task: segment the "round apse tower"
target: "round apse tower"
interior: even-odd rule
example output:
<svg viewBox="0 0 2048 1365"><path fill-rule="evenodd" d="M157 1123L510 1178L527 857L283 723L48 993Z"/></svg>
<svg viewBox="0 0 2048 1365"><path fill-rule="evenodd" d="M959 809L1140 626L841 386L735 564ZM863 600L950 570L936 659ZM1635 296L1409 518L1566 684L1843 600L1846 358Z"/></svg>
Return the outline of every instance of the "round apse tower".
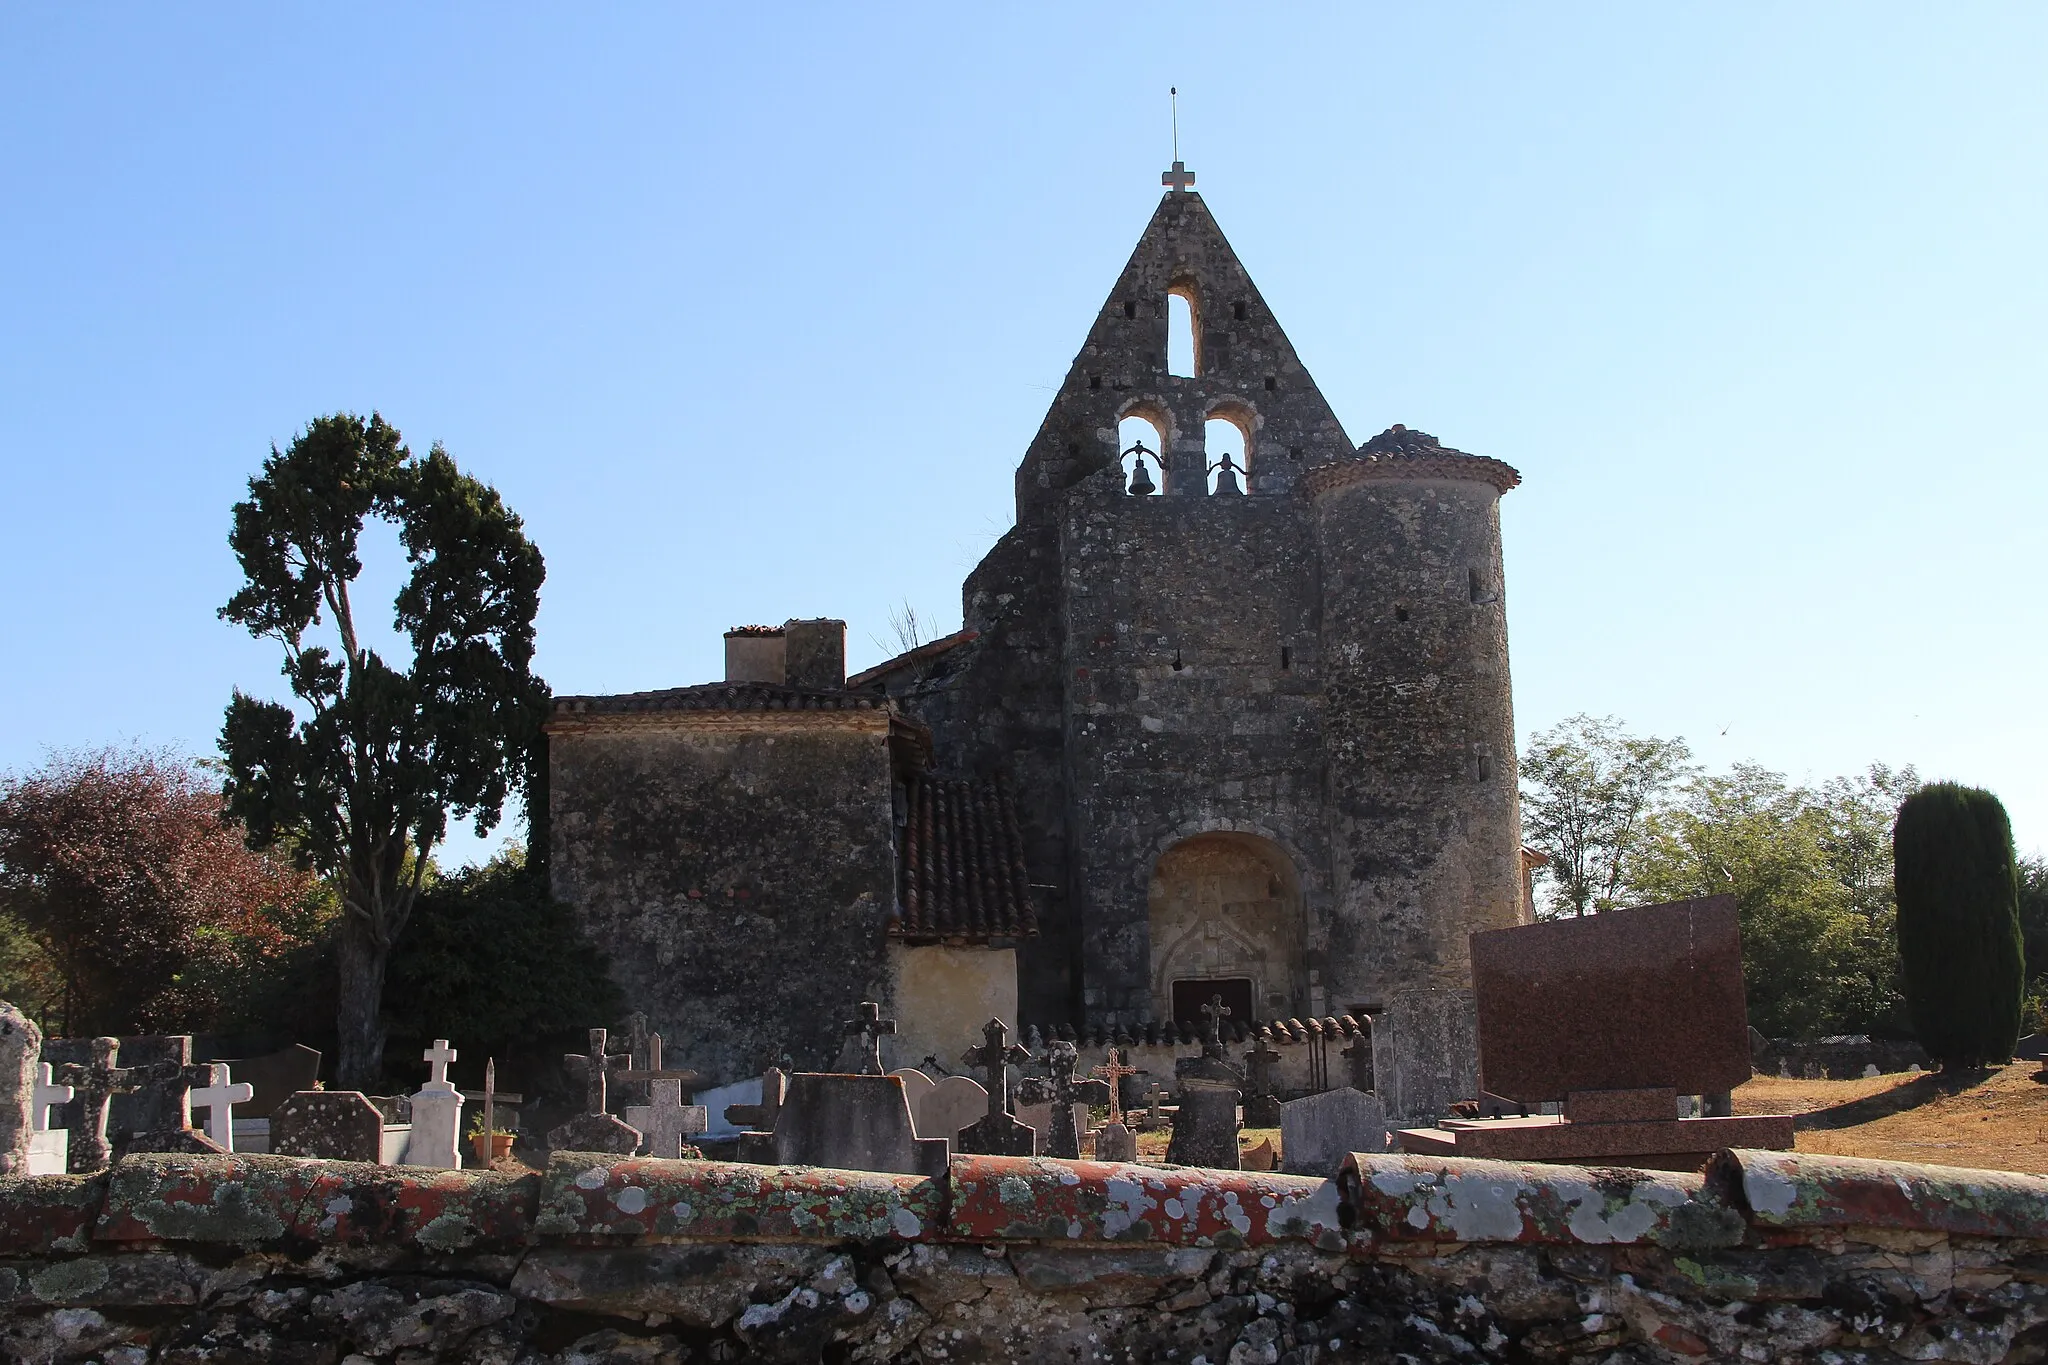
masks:
<svg viewBox="0 0 2048 1365"><path fill-rule="evenodd" d="M1397 425L1361 446L1355 456L1313 469L1302 480L1311 499L1322 575L1320 629L1335 905L1322 970L1333 1006L1365 1009L1378 1017L1374 1049L1391 1109L1402 1115L1425 1116L1473 1093L1477 1080L1468 937L1473 931L1515 924L1522 915L1515 736L1506 634L1499 498L1521 481L1512 466L1444 447L1433 437Z"/></svg>

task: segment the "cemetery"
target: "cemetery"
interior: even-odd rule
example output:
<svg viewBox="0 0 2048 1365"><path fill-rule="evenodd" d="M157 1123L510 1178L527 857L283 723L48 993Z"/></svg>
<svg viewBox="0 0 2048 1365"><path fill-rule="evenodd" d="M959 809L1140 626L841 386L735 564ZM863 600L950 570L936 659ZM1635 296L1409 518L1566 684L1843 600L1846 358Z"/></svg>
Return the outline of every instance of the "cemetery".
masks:
<svg viewBox="0 0 2048 1365"><path fill-rule="evenodd" d="M1873 766L1867 785L1747 811L1749 828L1798 822L1812 860L1851 867L1785 912L1673 831L1700 809L1629 807L1607 832L1659 819L1664 861L1598 878L1577 835L1543 840L1518 768L1500 507L1522 472L1399 423L1353 443L1178 158L1158 201L1014 471L1015 518L961 583L962 628L849 672L846 621L828 615L728 629L717 681L560 695L532 671L543 564L519 517L437 443L416 455L380 414L320 416L250 478L228 539L246 580L218 616L281 648L291 703L233 690L216 765L53 761L82 784L3 824L9 1002L0 1002L0 1360L55 1365L650 1365L687 1362L1173 1361L1175 1365L1337 1365L1341 1362L2048 1361L2048 1037L2047 973L2029 983L2011 822L1990 792ZM393 601L405 666L361 643L349 594L366 517L397 533L411 574ZM439 864L454 821L483 838L523 799L526 837L478 868ZM1674 740L1636 743L1697 806L1721 793ZM185 820L101 825L142 791ZM1185 317L1194 360L1175 370L1168 334Z"/></svg>

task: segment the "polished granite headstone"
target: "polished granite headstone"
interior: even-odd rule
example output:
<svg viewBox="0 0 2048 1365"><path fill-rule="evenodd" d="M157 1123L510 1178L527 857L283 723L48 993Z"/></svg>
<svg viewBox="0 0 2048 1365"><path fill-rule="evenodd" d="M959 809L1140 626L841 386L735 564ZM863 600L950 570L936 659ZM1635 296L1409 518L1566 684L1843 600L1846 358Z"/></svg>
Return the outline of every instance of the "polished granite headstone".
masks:
<svg viewBox="0 0 2048 1365"><path fill-rule="evenodd" d="M1436 1127L1401 1130L1401 1150L1419 1154L1693 1169L1721 1148L1791 1148L1794 1128L1789 1115L1735 1117L1727 1113L1727 1094L1751 1076L1751 1055L1735 898L1721 896L1473 934L1472 946L1482 1090L1529 1110L1548 1102L1562 1103L1562 1113L1441 1121ZM1678 1096L1703 1095L1710 1116L1679 1118Z"/></svg>
<svg viewBox="0 0 2048 1365"><path fill-rule="evenodd" d="M1564 1100L1571 1092L1662 1086L1688 1095L1729 1091L1751 1078L1751 1055L1735 897L1719 896L1476 933L1471 939L1482 1090L1528 1105Z"/></svg>

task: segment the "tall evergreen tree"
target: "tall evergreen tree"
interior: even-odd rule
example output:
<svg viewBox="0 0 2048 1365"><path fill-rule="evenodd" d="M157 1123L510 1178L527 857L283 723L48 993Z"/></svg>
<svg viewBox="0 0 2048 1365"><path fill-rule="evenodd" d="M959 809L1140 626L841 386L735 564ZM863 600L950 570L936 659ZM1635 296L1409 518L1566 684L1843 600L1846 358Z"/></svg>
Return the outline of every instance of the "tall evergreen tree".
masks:
<svg viewBox="0 0 2048 1365"><path fill-rule="evenodd" d="M1943 782L1921 788L1902 803L1893 832L1898 938L1908 1010L1923 1046L1945 1068L1965 1069L2007 1061L2019 1033L2024 972L2016 858L2009 819L2000 801L1988 791Z"/></svg>
<svg viewBox="0 0 2048 1365"><path fill-rule="evenodd" d="M347 1087L373 1086L381 1074L385 1033L381 1005L388 958L407 922L450 815L468 817L481 835L498 821L507 798L526 783L549 693L530 669L543 560L494 489L463 473L439 446L416 458L380 415L318 417L283 453L274 449L236 508L230 541L247 580L220 615L282 645L295 707L235 693L222 728L226 806L246 823L255 847L280 840L339 885L345 910L337 947L339 974L337 1079ZM369 516L395 524L411 570L395 601L395 625L410 647L411 660L384 660L360 630L351 589L362 569L357 546ZM308 632L324 625L331 642L313 643Z"/></svg>

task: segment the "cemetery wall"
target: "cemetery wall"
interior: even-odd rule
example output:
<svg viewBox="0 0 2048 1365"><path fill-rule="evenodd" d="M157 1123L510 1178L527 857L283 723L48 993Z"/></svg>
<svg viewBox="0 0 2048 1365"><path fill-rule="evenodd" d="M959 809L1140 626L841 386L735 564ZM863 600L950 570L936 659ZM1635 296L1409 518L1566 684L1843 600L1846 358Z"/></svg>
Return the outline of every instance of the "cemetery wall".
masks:
<svg viewBox="0 0 2048 1365"><path fill-rule="evenodd" d="M120 1362L512 1362L1164 1360L1299 1365L1372 1360L2039 1360L2048 1344L2048 1179L1773 1152L1720 1153L1700 1176L1386 1156L1349 1158L1335 1179L987 1157L956 1157L946 1178L558 1154L543 1174L443 1172L257 1157L145 1155L100 1176L0 1181L0 1348L9 1360Z"/></svg>
<svg viewBox="0 0 2048 1365"><path fill-rule="evenodd" d="M573 906L586 933L609 956L612 975L671 1045L666 1061L717 1077L754 1075L786 1054L801 1068L829 1067L842 1042L838 1027L848 1003L870 998L889 1005L883 924L895 898L889 715L883 710L748 712L735 724L712 715L604 716L551 724L551 877L556 895Z"/></svg>

